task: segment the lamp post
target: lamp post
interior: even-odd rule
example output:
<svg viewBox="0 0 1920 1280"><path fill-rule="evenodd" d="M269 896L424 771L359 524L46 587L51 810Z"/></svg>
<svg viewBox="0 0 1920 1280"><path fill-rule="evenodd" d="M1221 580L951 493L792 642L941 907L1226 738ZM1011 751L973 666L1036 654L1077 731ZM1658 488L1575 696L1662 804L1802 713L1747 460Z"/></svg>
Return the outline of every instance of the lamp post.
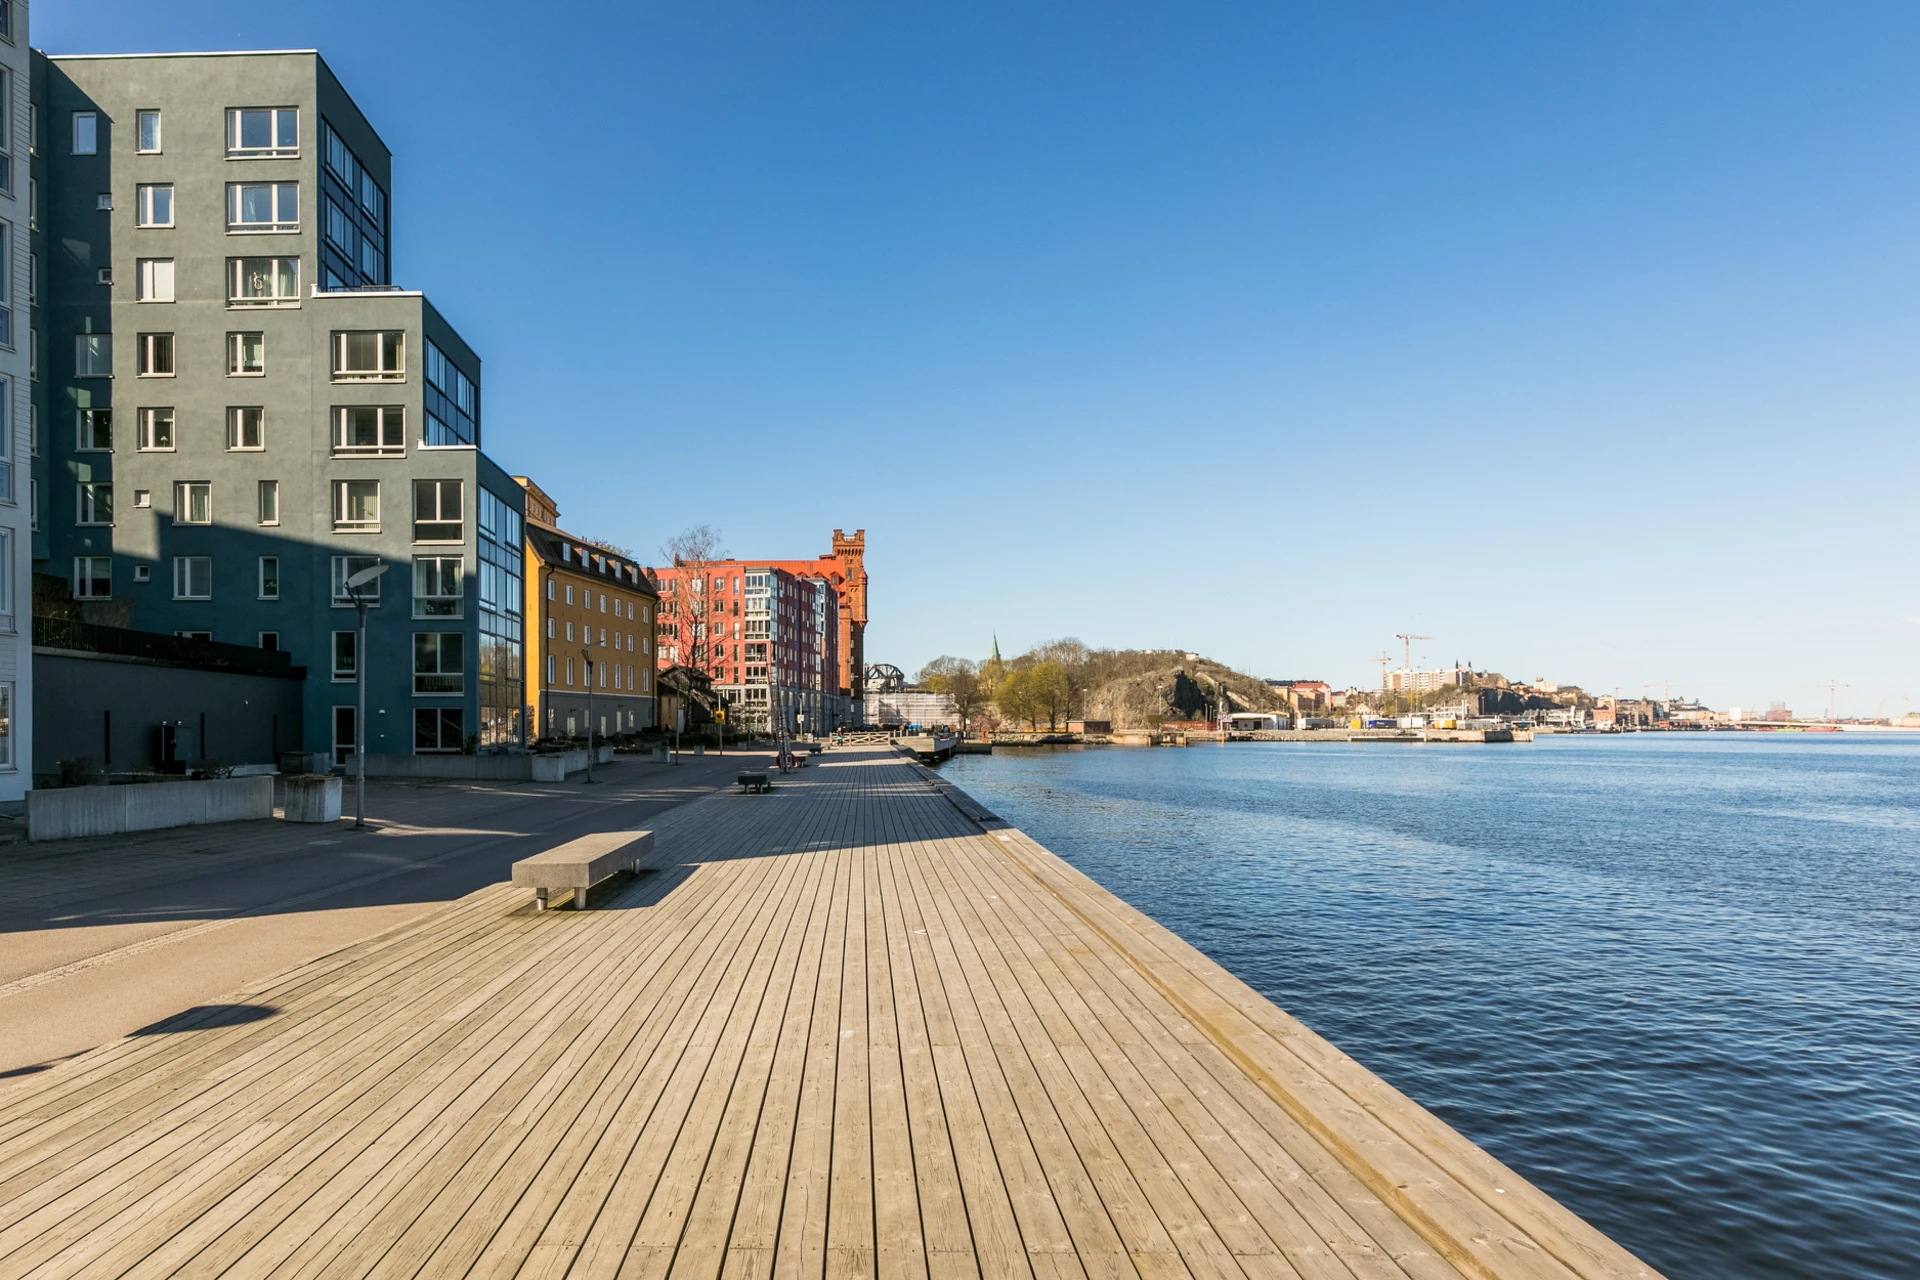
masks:
<svg viewBox="0 0 1920 1280"><path fill-rule="evenodd" d="M367 657L366 634L366 602L358 588L375 581L390 568L382 562L348 575L344 584L358 616L355 662L357 689L357 707L355 741L356 771L356 817L354 829L363 831L366 827L364 820L366 708L366 679Z"/></svg>
<svg viewBox="0 0 1920 1280"><path fill-rule="evenodd" d="M582 653L586 668L588 756L584 785L593 785L594 741L593 695L594 679L594 663L591 657L591 650L594 645L591 627L587 627Z"/></svg>

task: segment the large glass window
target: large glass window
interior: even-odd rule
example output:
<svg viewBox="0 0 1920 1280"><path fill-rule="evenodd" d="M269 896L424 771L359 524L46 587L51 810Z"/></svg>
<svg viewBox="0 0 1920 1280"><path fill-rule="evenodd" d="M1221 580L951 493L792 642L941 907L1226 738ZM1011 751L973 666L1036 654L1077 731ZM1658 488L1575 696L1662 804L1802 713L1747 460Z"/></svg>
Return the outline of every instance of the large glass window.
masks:
<svg viewBox="0 0 1920 1280"><path fill-rule="evenodd" d="M228 183L228 231L296 232L299 227L299 194L297 182L277 183Z"/></svg>
<svg viewBox="0 0 1920 1280"><path fill-rule="evenodd" d="M137 448L142 451L172 451L176 449L174 409L170 407L143 407L138 410L138 435Z"/></svg>
<svg viewBox="0 0 1920 1280"><path fill-rule="evenodd" d="M179 524L211 524L211 481L177 482L175 486L174 523Z"/></svg>
<svg viewBox="0 0 1920 1280"><path fill-rule="evenodd" d="M324 235L321 244L322 275L327 289L362 287L388 283L386 193L333 128L323 120L325 162L321 170Z"/></svg>
<svg viewBox="0 0 1920 1280"><path fill-rule="evenodd" d="M81 378L104 378L112 376L112 342L110 333L87 333L75 335L75 376Z"/></svg>
<svg viewBox="0 0 1920 1280"><path fill-rule="evenodd" d="M178 556L173 559L174 575L173 595L176 600L201 600L210 599L212 594L212 566L211 557L201 556Z"/></svg>
<svg viewBox="0 0 1920 1280"><path fill-rule="evenodd" d="M335 411L334 452L338 455L397 455L405 453L405 411L403 406L336 406Z"/></svg>
<svg viewBox="0 0 1920 1280"><path fill-rule="evenodd" d="M298 109L293 107L230 109L227 113L227 155L233 158L248 158L297 155L299 151Z"/></svg>
<svg viewBox="0 0 1920 1280"><path fill-rule="evenodd" d="M428 445L478 445L478 387L448 359L430 340L427 344L426 411L422 442Z"/></svg>
<svg viewBox="0 0 1920 1280"><path fill-rule="evenodd" d="M463 558L458 556L415 557L414 565L413 612L416 618L460 617L463 613Z"/></svg>
<svg viewBox="0 0 1920 1280"><path fill-rule="evenodd" d="M465 684L464 634L459 632L414 633L414 692L418 694L439 695L464 693Z"/></svg>
<svg viewBox="0 0 1920 1280"><path fill-rule="evenodd" d="M136 225L142 227L170 227L174 225L173 201L173 188L171 184L141 184L136 187Z"/></svg>
<svg viewBox="0 0 1920 1280"><path fill-rule="evenodd" d="M264 376L264 333L255 332L232 332L228 333L228 376Z"/></svg>
<svg viewBox="0 0 1920 1280"><path fill-rule="evenodd" d="M341 555L332 557L332 601L335 606L351 606L355 592L364 603L377 606L381 597L381 586L384 576L376 577L350 591L346 585L348 579L353 575L380 563L378 556L364 555Z"/></svg>
<svg viewBox="0 0 1920 1280"><path fill-rule="evenodd" d="M464 709L457 707L422 707L415 710L415 753L437 753L458 752L464 748Z"/></svg>
<svg viewBox="0 0 1920 1280"><path fill-rule="evenodd" d="M113 485L109 482L82 482L77 485L77 523L83 525L110 525L113 521Z"/></svg>
<svg viewBox="0 0 1920 1280"><path fill-rule="evenodd" d="M338 381L387 380L403 380L405 376L405 331L350 331L334 333L333 378Z"/></svg>
<svg viewBox="0 0 1920 1280"><path fill-rule="evenodd" d="M299 305L299 259L295 257L271 257L267 258L229 258L229 306L288 306Z"/></svg>
<svg viewBox="0 0 1920 1280"><path fill-rule="evenodd" d="M74 595L81 599L102 599L111 597L111 556L81 556L74 559Z"/></svg>
<svg viewBox="0 0 1920 1280"><path fill-rule="evenodd" d="M414 516L413 537L414 542L459 542L464 540L463 509L463 483L459 480L414 480L413 485Z"/></svg>
<svg viewBox="0 0 1920 1280"><path fill-rule="evenodd" d="M379 530L380 525L379 496L379 482L374 480L337 480L333 486L333 526L336 531L362 532Z"/></svg>
<svg viewBox="0 0 1920 1280"><path fill-rule="evenodd" d="M113 446L112 425L112 411L109 407L77 409L76 448L81 451L111 451Z"/></svg>
<svg viewBox="0 0 1920 1280"><path fill-rule="evenodd" d="M477 594L480 714L479 735L482 742L491 745L520 739L525 727L524 688L524 550L521 514L500 497L482 486L477 493L477 547L479 555Z"/></svg>

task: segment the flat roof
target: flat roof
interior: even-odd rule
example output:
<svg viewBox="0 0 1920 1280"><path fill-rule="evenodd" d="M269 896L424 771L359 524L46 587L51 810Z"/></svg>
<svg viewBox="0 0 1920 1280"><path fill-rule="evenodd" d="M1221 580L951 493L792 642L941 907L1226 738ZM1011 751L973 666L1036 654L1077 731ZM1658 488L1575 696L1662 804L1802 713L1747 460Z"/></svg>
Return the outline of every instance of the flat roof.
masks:
<svg viewBox="0 0 1920 1280"><path fill-rule="evenodd" d="M240 57L296 55L319 55L318 49L276 49L271 50L181 51L158 51L138 53L105 53L49 54L42 50L42 54L51 61L123 59L170 57Z"/></svg>

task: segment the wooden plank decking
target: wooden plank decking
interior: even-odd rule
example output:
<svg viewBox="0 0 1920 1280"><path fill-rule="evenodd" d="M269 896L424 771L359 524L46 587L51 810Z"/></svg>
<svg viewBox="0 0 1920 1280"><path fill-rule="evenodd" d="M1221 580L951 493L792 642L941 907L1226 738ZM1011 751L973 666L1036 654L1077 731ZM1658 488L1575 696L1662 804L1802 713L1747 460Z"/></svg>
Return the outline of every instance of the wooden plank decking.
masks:
<svg viewBox="0 0 1920 1280"><path fill-rule="evenodd" d="M153 1276L928 1277L1553 1277L1652 1276L1650 1269L1152 922L903 757L869 747L828 753L763 797L718 795L657 817L650 871L597 889L591 912L534 912L531 891L495 885L407 926L261 983L237 1004L103 1047L48 1072L0 1083L0 1277Z"/></svg>

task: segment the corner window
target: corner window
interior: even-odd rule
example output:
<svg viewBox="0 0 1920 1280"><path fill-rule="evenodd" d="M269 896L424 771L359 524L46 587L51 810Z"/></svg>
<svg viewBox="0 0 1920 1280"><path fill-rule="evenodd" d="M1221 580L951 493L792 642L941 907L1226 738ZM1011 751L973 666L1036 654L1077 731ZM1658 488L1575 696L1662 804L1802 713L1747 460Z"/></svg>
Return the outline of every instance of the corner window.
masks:
<svg viewBox="0 0 1920 1280"><path fill-rule="evenodd" d="M175 265L173 259L138 259L137 263L136 288L136 299L140 302L161 302L170 303L175 301Z"/></svg>
<svg viewBox="0 0 1920 1280"><path fill-rule="evenodd" d="M334 454L343 456L400 455L405 454L405 411L403 406L337 406L335 412Z"/></svg>
<svg viewBox="0 0 1920 1280"><path fill-rule="evenodd" d="M211 482L177 482L175 488L174 523L180 525L203 525L212 523L211 510Z"/></svg>
<svg viewBox="0 0 1920 1280"><path fill-rule="evenodd" d="M334 333L333 377L336 381L403 380L405 376L404 353L405 331L358 331Z"/></svg>
<svg viewBox="0 0 1920 1280"><path fill-rule="evenodd" d="M385 577L377 577L351 590L345 584L351 576L381 563L377 556L348 555L332 557L332 604L351 608L356 591L361 600L371 606L377 606L381 597L381 584Z"/></svg>
<svg viewBox="0 0 1920 1280"><path fill-rule="evenodd" d="M259 480L257 487L257 523L264 526L278 525L280 521L279 504L279 490L277 480Z"/></svg>
<svg viewBox="0 0 1920 1280"><path fill-rule="evenodd" d="M81 556L74 559L74 595L81 599L103 599L111 597L111 556Z"/></svg>
<svg viewBox="0 0 1920 1280"><path fill-rule="evenodd" d="M228 407L227 447L229 451L258 451L264 449L264 409L258 406Z"/></svg>
<svg viewBox="0 0 1920 1280"><path fill-rule="evenodd" d="M299 230L299 192L297 183L228 183L228 232L289 232Z"/></svg>
<svg viewBox="0 0 1920 1280"><path fill-rule="evenodd" d="M79 378L106 378L112 376L112 340L110 334L80 334L75 336L75 376Z"/></svg>
<svg viewBox="0 0 1920 1280"><path fill-rule="evenodd" d="M418 542L464 542L463 515L463 483L459 480L414 480L413 485L413 541Z"/></svg>
<svg viewBox="0 0 1920 1280"><path fill-rule="evenodd" d="M113 521L113 488L110 482L82 482L77 485L77 510L76 523L83 525L110 525Z"/></svg>
<svg viewBox="0 0 1920 1280"><path fill-rule="evenodd" d="M459 632L414 633L414 693L432 695L459 694L464 692L464 635Z"/></svg>
<svg viewBox="0 0 1920 1280"><path fill-rule="evenodd" d="M447 753L461 751L464 745L464 716L462 707L422 707L415 710L415 753Z"/></svg>
<svg viewBox="0 0 1920 1280"><path fill-rule="evenodd" d="M293 107L229 109L227 113L227 154L229 158L255 158L281 156L298 156L299 149L298 110Z"/></svg>
<svg viewBox="0 0 1920 1280"><path fill-rule="evenodd" d="M229 306L296 306L299 299L299 259L295 257L272 257L268 258L229 258Z"/></svg>
<svg viewBox="0 0 1920 1280"><path fill-rule="evenodd" d="M156 154L162 151L162 112L157 109L144 109L136 112L137 136L137 152L143 154Z"/></svg>
<svg viewBox="0 0 1920 1280"><path fill-rule="evenodd" d="M331 674L334 681L351 681L357 676L357 632L353 630L332 631L331 658Z"/></svg>
<svg viewBox="0 0 1920 1280"><path fill-rule="evenodd" d="M81 451L112 451L112 410L108 408L87 408L77 410L76 448Z"/></svg>
<svg viewBox="0 0 1920 1280"><path fill-rule="evenodd" d="M256 332L230 332L227 336L227 348L228 354L227 373L229 377L264 376L264 333Z"/></svg>
<svg viewBox="0 0 1920 1280"><path fill-rule="evenodd" d="M340 480L333 483L333 527L336 532L376 532L380 526L379 499L379 482L372 480Z"/></svg>
<svg viewBox="0 0 1920 1280"><path fill-rule="evenodd" d="M413 613L416 618L457 618L463 615L463 558L455 556L417 557L414 562Z"/></svg>
<svg viewBox="0 0 1920 1280"><path fill-rule="evenodd" d="M173 201L173 188L171 184L141 184L136 187L136 225L140 227L170 227L174 225Z"/></svg>
<svg viewBox="0 0 1920 1280"><path fill-rule="evenodd" d="M201 556L178 556L173 558L173 595L176 600L211 600L212 584L211 557Z"/></svg>
<svg viewBox="0 0 1920 1280"><path fill-rule="evenodd" d="M279 600L280 592L279 561L277 556L261 556L258 562L258 595L261 600Z"/></svg>
<svg viewBox="0 0 1920 1280"><path fill-rule="evenodd" d="M138 335L138 354L137 375L143 377L171 377L175 375L174 345L174 335L170 333L144 333Z"/></svg>
<svg viewBox="0 0 1920 1280"><path fill-rule="evenodd" d="M90 111L77 111L72 113L72 144L71 153L76 156L97 154L98 136L98 120L97 113Z"/></svg>
<svg viewBox="0 0 1920 1280"><path fill-rule="evenodd" d="M138 410L137 448L141 451L171 451L175 450L174 410L170 407L145 407Z"/></svg>

